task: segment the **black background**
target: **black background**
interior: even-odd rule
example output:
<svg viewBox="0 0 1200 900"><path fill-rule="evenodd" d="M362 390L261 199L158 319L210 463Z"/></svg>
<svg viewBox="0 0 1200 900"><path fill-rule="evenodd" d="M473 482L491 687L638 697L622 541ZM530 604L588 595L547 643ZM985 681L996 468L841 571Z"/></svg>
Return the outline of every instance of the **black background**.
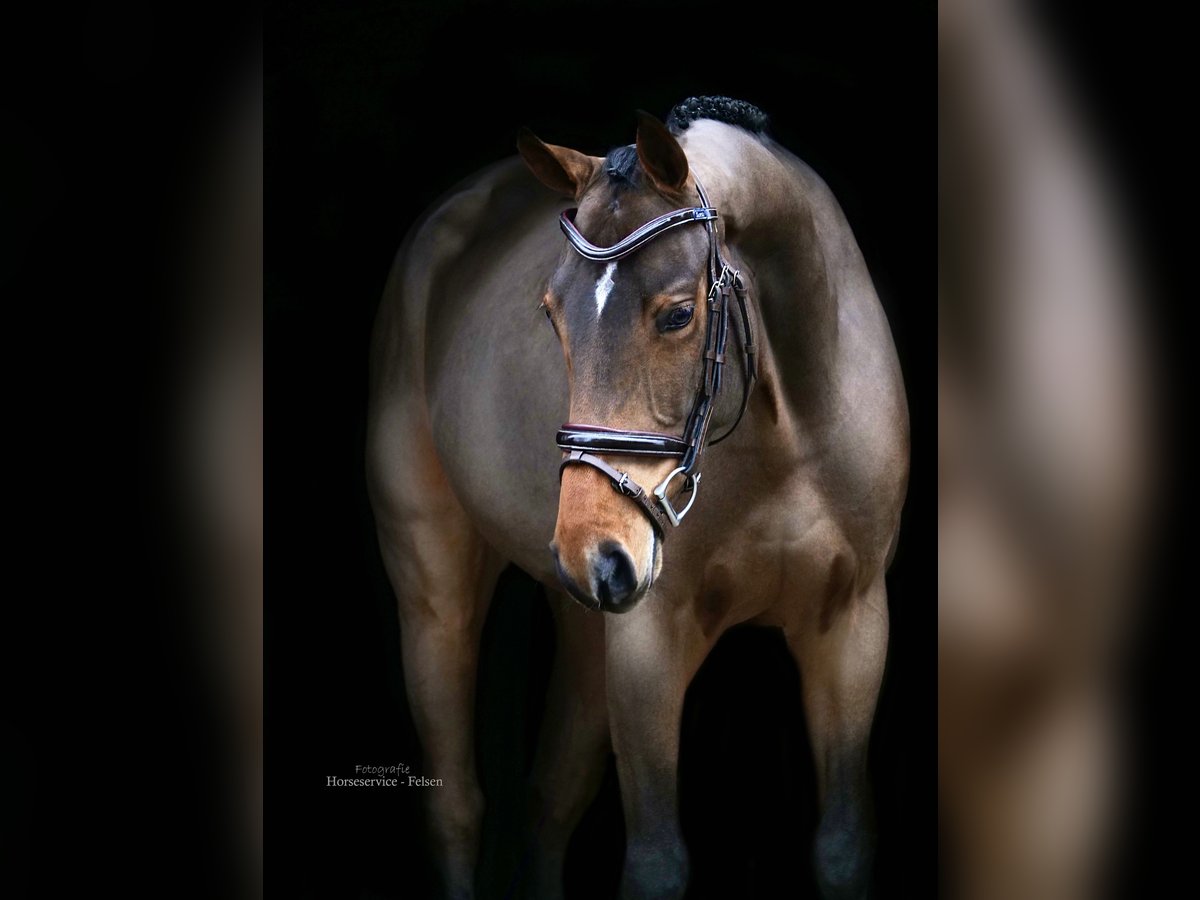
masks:
<svg viewBox="0 0 1200 900"><path fill-rule="evenodd" d="M569 8L416 2L279 5L266 16L268 508L266 833L271 895L320 898L414 896L426 878L415 810L386 796L325 792L324 776L370 758L418 758L403 699L394 616L374 545L361 474L367 331L393 253L408 225L430 199L480 165L511 153L518 124L594 153L631 140L635 107L663 114L684 95L723 92L759 103L773 117L775 135L820 171L846 208L890 316L905 371L913 423L913 477L900 550L890 579L893 637L872 762L881 816L879 875L884 894L929 895L935 868L934 344L935 4L801 10L793 26L750 4ZM200 667L174 465L180 364L190 343L180 281L209 155L262 42L254 9L116 2L83 10L14 6L0 31L0 269L5 593L0 656L0 895L54 898L105 889L125 897L241 897L222 747L227 714ZM1048 3L1052 49L1072 63L1088 121L1119 177L1128 227L1141 241L1162 411L1189 410L1194 223L1194 157L1187 139L1193 54L1186 24L1120 5ZM776 641L740 633L720 645L690 695L683 757L685 834L711 893L787 883L787 895L811 895L806 861L815 811L793 670ZM1181 432L1168 428L1165 511L1155 539L1130 693L1134 809L1124 822L1134 852L1112 895L1152 896L1158 884L1191 880L1195 785L1190 732L1194 695L1193 495ZM550 655L548 619L531 585L510 574L487 635L485 783L494 806L515 804L537 712ZM570 886L583 896L614 885L623 835L611 777L572 851Z"/></svg>
<svg viewBox="0 0 1200 900"><path fill-rule="evenodd" d="M752 101L771 116L771 133L825 177L850 219L889 317L907 382L913 433L912 475L901 543L889 580L892 644L871 750L880 834L877 880L883 896L933 894L935 805L932 520L932 365L916 365L918 331L932 351L934 302L933 9L893 4L871 9L804 9L792 25L741 2L720 7L645 3L632 10L599 4L303 4L268 12L266 168L268 216L266 267L273 449L268 489L273 566L267 606L268 810L298 864L272 870L298 897L419 896L428 874L414 793L325 788L327 775L352 776L355 764L421 763L405 701L394 606L378 555L363 477L367 341L389 266L403 235L427 204L477 168L514 153L517 127L527 124L546 140L600 155L633 139L636 108L665 117L672 105L690 95L722 94ZM692 897L771 897L812 893L809 853L816 820L814 777L798 694L798 675L777 633L739 629L722 640L692 685L685 710L680 768L683 827L693 860ZM479 696L479 762L488 809L483 882L503 895L554 642L541 590L514 569L503 577L484 636ZM568 896L614 896L623 850L623 826L612 764L599 797L578 831L568 861Z"/></svg>

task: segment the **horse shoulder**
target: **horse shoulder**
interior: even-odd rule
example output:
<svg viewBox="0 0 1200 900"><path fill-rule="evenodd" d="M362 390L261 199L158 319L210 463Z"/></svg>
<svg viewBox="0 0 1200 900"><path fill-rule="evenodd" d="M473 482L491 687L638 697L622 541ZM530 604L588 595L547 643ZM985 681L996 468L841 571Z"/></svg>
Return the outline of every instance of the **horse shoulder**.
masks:
<svg viewBox="0 0 1200 900"><path fill-rule="evenodd" d="M467 251L488 218L489 208L510 182L524 180L511 159L478 172L435 201L408 231L393 261L375 319L370 346L366 475L371 498L378 513L391 509L396 519L445 512L435 500L440 496L453 505L445 470L435 448L427 400L426 351L430 327L438 313L444 278Z"/></svg>

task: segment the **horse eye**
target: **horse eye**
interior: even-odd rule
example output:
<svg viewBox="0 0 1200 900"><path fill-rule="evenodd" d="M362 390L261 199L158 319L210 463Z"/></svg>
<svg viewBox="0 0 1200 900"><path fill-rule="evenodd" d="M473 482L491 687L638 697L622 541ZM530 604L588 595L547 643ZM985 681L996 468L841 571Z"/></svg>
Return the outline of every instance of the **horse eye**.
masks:
<svg viewBox="0 0 1200 900"><path fill-rule="evenodd" d="M668 312L660 321L660 326L661 330L676 330L684 327L691 321L694 311L694 306L689 305L676 307Z"/></svg>

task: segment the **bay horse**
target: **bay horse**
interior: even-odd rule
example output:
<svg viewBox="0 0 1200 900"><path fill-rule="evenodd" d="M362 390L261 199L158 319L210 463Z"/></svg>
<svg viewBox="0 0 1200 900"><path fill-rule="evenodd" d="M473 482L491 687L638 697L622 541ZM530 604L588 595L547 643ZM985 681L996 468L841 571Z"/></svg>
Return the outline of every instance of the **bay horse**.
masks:
<svg viewBox="0 0 1200 900"><path fill-rule="evenodd" d="M666 123L639 112L635 144L595 157L520 133L519 154L468 179L426 213L398 251L377 316L371 347L367 473L382 557L397 598L408 697L429 774L443 783L426 795L431 846L447 897L473 897L483 804L475 770L473 714L479 638L498 574L512 562L548 588L558 647L530 784L531 858L522 889L535 896L559 896L567 841L599 787L608 752L615 751L628 842L620 881L622 897L680 897L690 868L678 818L677 767L682 708L688 683L723 632L741 622L781 629L799 670L822 807L813 857L823 895L856 898L867 890L875 841L865 754L885 660L889 621L884 574L895 551L908 474L907 403L890 329L851 229L830 190L810 168L766 135L761 111L728 98L692 98L673 109Z"/></svg>

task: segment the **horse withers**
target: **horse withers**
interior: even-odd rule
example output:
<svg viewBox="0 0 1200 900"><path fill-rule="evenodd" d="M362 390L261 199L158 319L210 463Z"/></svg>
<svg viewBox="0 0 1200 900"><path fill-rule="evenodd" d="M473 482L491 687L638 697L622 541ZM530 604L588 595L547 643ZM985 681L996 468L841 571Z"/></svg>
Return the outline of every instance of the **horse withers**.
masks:
<svg viewBox="0 0 1200 900"><path fill-rule="evenodd" d="M531 783L532 849L521 887L533 896L558 896L568 839L599 786L608 751L615 751L628 837L620 890L625 897L678 897L688 884L688 856L679 828L676 779L681 713L688 682L724 631L741 622L781 628L799 669L822 806L813 861L826 897L861 897L869 882L874 834L865 756L886 653L888 616L884 575L895 549L908 469L907 407L890 330L853 234L831 192L813 171L764 134L762 112L726 98L693 98L674 108L666 125L641 113L635 143L598 158L521 133L519 155L470 178L428 212L398 253L377 318L372 347L367 471L382 555L398 599L408 697L430 774L445 786L428 794L430 836L447 896L473 897L483 804L474 762L473 705L480 632L499 572L513 562L549 588L558 648Z"/></svg>

